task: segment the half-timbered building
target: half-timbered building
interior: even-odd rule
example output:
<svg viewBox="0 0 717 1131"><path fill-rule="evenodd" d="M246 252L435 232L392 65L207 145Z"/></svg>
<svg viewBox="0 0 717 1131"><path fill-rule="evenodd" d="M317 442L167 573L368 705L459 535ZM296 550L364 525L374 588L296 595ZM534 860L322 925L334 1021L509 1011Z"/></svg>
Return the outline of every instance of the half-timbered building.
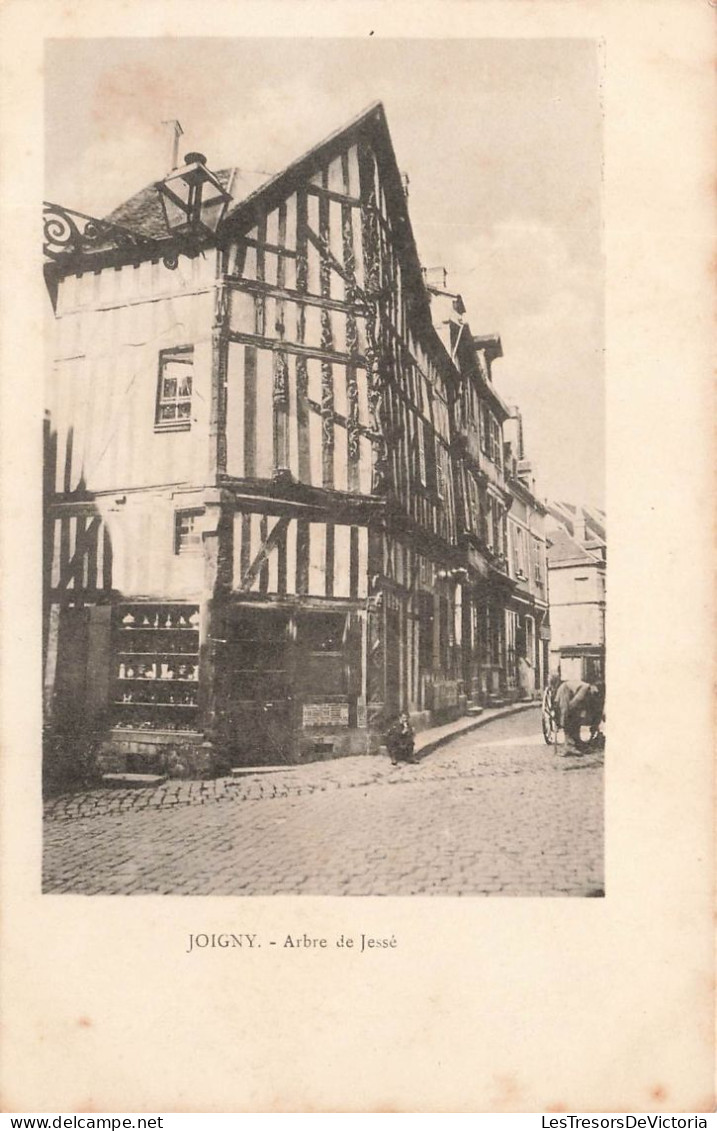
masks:
<svg viewBox="0 0 717 1131"><path fill-rule="evenodd" d="M462 554L460 600L462 679L469 706L501 703L515 691L509 633L511 621L506 612L516 585L508 557L507 517L514 500L505 475L503 426L511 413L493 384L492 365L502 354L501 339L496 335L473 335L461 296L447 290L444 279L442 285L429 284L436 326L460 374L460 388L453 404L453 466L456 489L458 542Z"/></svg>
<svg viewBox="0 0 717 1131"><path fill-rule="evenodd" d="M460 551L452 457L452 416L460 375L434 325L383 108L378 104L257 190L232 201L216 238L176 246L164 226L158 191L151 185L99 224L50 205L45 215L50 259L45 271L57 322L47 439L45 678L47 720L54 732L97 734L105 768L160 768L178 773L232 763L285 760L373 748L388 716L405 709L421 720L462 706ZM230 196L238 179L223 172L217 180Z"/></svg>
<svg viewBox="0 0 717 1131"><path fill-rule="evenodd" d="M402 182L380 103L261 185L234 169L211 175L199 153L100 222L54 205L45 206L46 278L56 321L46 429L44 667L47 732L72 752L84 738L97 765L108 771L215 772L232 765L290 761L376 749L389 719L404 710L419 727L513 692L509 606L520 580L511 569L506 519L513 498L504 467L503 425L510 413L492 383L491 364L502 352L499 338L472 335L460 297L428 283L418 259ZM202 185L210 186L214 226L171 228L170 211L199 209Z"/></svg>

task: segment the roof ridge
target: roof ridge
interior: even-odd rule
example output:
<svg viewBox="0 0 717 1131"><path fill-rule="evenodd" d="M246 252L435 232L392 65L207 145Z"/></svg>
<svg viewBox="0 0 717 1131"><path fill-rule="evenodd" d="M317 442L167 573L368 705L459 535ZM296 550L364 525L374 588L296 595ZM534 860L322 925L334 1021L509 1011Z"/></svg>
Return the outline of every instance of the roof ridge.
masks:
<svg viewBox="0 0 717 1131"><path fill-rule="evenodd" d="M376 100L349 121L331 132L303 153L270 177L247 196L229 208L226 219L230 220L238 211L261 194L270 191L271 187L300 167L325 148L344 134L356 128L378 113L387 129L385 110L382 101Z"/></svg>

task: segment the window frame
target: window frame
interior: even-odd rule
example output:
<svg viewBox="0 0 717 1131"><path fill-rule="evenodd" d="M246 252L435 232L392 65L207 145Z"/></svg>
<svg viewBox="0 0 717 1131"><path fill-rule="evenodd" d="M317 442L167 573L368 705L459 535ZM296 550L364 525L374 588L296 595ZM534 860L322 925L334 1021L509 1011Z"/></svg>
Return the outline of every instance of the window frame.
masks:
<svg viewBox="0 0 717 1131"><path fill-rule="evenodd" d="M186 431L191 430L192 422L191 415L194 391L194 345L184 345L166 348L160 351L158 362L158 373L156 391L154 429L155 433ZM191 385L189 397L180 397L176 393L173 400L165 399L163 395L163 385L165 377L165 367L171 362L185 365L189 368ZM189 416L185 418L176 417L168 420L161 420L161 409L168 404L178 405L189 402Z"/></svg>
<svg viewBox="0 0 717 1131"><path fill-rule="evenodd" d="M189 507L178 509L174 512L173 541L173 548L174 556L188 556L202 553L202 533L201 529L196 530L196 541L182 547L180 524L183 519L190 518L194 520L203 516L205 512L203 508Z"/></svg>
<svg viewBox="0 0 717 1131"><path fill-rule="evenodd" d="M493 522L494 526L493 535L493 552L499 556L504 555L503 509L495 498L493 501Z"/></svg>
<svg viewBox="0 0 717 1131"><path fill-rule="evenodd" d="M533 568L535 584L542 587L544 583L543 576L543 564L541 548L542 543L539 539L533 538Z"/></svg>
<svg viewBox="0 0 717 1131"><path fill-rule="evenodd" d="M492 443L492 460L498 469L502 470L501 448L502 444L502 436L500 423L493 413L491 417Z"/></svg>
<svg viewBox="0 0 717 1131"><path fill-rule="evenodd" d="M421 487L427 489L427 470L425 440L424 422L421 416L413 413L414 439L415 465L416 477Z"/></svg>
<svg viewBox="0 0 717 1131"><path fill-rule="evenodd" d="M431 423L423 420L421 426L423 433L423 447L425 475L423 484L429 493L435 496L437 492L437 463L436 436L435 429Z"/></svg>
<svg viewBox="0 0 717 1131"><path fill-rule="evenodd" d="M434 436L435 464L435 496L442 502L446 502L447 492L447 476L446 467L444 459L444 451L442 445L438 442L438 438Z"/></svg>
<svg viewBox="0 0 717 1131"><path fill-rule="evenodd" d="M480 450L490 459L490 412L488 406L483 402L479 402L479 442Z"/></svg>
<svg viewBox="0 0 717 1131"><path fill-rule="evenodd" d="M491 494L487 492L485 500L485 524L484 529L486 546L490 552L494 552L495 521L494 510L494 500Z"/></svg>

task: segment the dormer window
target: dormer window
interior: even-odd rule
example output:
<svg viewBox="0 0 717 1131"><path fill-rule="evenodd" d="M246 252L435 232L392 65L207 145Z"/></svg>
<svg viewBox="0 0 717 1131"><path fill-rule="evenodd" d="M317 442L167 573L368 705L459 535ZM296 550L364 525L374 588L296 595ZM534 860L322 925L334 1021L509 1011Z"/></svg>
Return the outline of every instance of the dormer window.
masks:
<svg viewBox="0 0 717 1131"><path fill-rule="evenodd" d="M189 430L191 426L192 390L193 378L193 347L189 346L163 350L160 354L155 426L155 431L168 431Z"/></svg>

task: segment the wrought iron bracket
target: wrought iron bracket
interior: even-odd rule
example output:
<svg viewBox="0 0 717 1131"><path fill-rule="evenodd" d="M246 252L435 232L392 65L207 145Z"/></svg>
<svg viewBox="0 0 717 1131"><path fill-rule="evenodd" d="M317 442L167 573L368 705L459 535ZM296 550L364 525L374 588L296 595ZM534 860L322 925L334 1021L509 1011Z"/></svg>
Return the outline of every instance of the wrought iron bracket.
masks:
<svg viewBox="0 0 717 1131"><path fill-rule="evenodd" d="M74 257L95 251L116 250L143 255L148 254L161 255L164 266L171 270L177 269L179 254L196 255L200 249L187 241L185 246L177 248L175 244L169 249L159 241L117 224L96 218L51 202L43 202L43 250L46 262L51 263L69 262Z"/></svg>

